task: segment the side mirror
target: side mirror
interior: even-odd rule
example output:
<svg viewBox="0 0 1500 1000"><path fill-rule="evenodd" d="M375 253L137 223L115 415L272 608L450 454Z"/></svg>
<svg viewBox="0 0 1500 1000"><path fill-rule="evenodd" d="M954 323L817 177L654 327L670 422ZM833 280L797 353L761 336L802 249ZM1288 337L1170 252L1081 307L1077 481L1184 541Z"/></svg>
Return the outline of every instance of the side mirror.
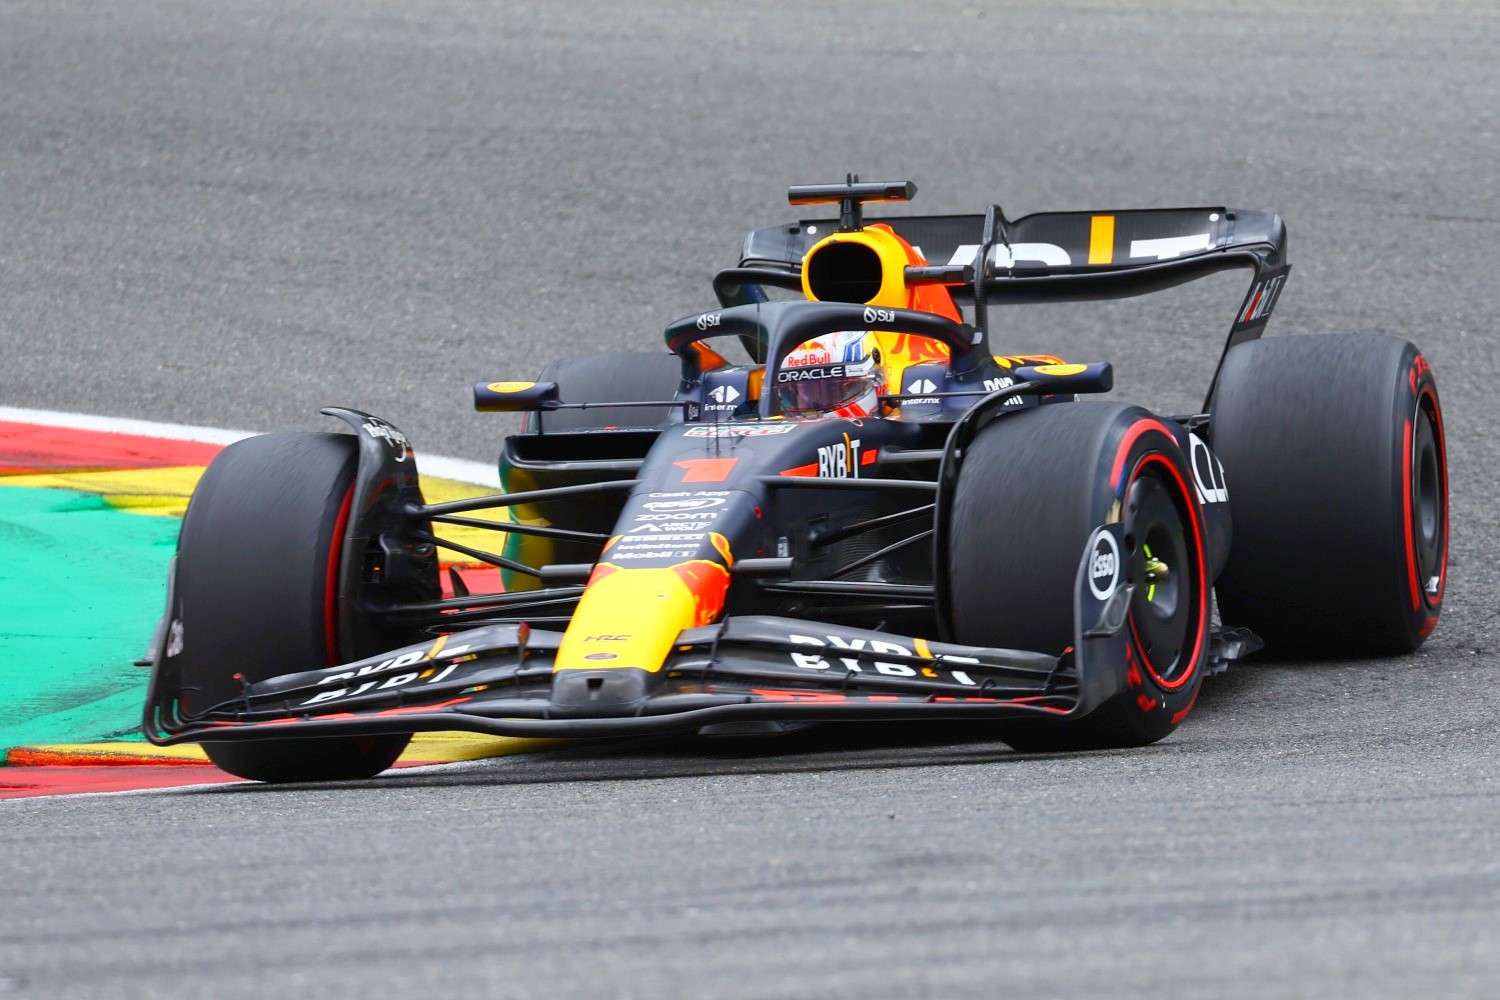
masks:
<svg viewBox="0 0 1500 1000"><path fill-rule="evenodd" d="M1113 384L1112 365L1108 362L1083 364L1050 364L1021 366L1008 373L1020 381L1038 383L1037 393L1099 393L1111 391Z"/></svg>
<svg viewBox="0 0 1500 1000"><path fill-rule="evenodd" d="M478 382L474 387L474 409L479 412L532 412L556 409L560 403L557 382L508 381Z"/></svg>

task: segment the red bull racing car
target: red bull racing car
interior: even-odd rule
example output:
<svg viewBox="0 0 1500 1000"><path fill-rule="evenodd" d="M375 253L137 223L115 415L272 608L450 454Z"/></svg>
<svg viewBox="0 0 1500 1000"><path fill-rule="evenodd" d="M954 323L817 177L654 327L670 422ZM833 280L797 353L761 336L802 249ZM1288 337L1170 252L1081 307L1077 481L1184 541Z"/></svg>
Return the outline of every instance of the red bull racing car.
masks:
<svg viewBox="0 0 1500 1000"><path fill-rule="evenodd" d="M866 203L910 200L915 185L850 180L791 188L792 204L837 206L837 215L752 231L737 264L714 277L719 307L671 323L658 352L585 356L551 364L536 381L483 381L473 389L476 409L526 414L500 451L501 494L449 502L426 503L410 441L386 420L350 409L325 409L352 433L264 435L227 447L207 470L186 514L155 646L144 732L157 745L197 740L224 770L269 782L369 777L390 765L416 730L564 737L743 731L830 720L993 720L996 734L1020 750L1136 746L1162 739L1190 713L1202 681L1248 653L1366 655L1413 651L1436 625L1443 597L1448 532L1444 428L1432 370L1410 342L1374 335L1260 339L1289 275L1284 224L1272 213L1216 208L1037 214L865 218ZM1111 389L1111 365L1005 354L990 342L990 316L1015 304L1135 296L1231 268L1253 272L1201 411L1174 417L1095 398ZM503 570L503 593L471 593L458 572L440 586L441 548ZM442 538L436 530L450 524L494 532L489 549Z"/></svg>

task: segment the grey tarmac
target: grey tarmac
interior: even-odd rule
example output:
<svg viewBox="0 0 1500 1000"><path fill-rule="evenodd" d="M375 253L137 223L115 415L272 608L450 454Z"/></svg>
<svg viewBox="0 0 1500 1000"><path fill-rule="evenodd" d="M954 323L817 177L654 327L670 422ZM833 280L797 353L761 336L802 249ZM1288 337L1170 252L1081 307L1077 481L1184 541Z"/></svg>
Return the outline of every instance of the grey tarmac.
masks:
<svg viewBox="0 0 1500 1000"><path fill-rule="evenodd" d="M1492 3L947 3L513 3L8 0L0 10L0 404L268 430L332 428L317 408L350 404L391 419L425 452L492 459L509 418L469 412L473 381L530 377L551 358L590 350L653 349L666 322L712 304L708 281L752 227L790 219L785 186L843 177L917 180L920 213L1224 204L1278 210L1288 222L1294 271L1270 332L1378 331L1413 338L1437 370L1451 448L1452 554L1445 620L1419 654L1402 660L1250 664L1208 684L1193 717L1167 742L1140 751L1047 757L1015 755L980 730L824 730L772 743L646 742L578 748L350 784L0 802L0 997L348 995L842 997L977 996L1488 997L1500 992L1500 610L1495 249L1500 243L1500 14ZM1084 307L1025 307L1003 320L998 343L1115 364L1120 395L1177 413L1197 406L1242 287L1234 275L1155 297Z"/></svg>

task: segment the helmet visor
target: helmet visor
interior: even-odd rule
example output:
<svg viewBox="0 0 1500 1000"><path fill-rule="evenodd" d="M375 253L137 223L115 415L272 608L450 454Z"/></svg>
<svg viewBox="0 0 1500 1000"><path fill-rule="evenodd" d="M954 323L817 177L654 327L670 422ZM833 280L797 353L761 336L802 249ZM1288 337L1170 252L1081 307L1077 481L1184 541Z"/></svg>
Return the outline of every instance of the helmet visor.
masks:
<svg viewBox="0 0 1500 1000"><path fill-rule="evenodd" d="M869 374L853 374L848 370L853 367L841 364L787 368L777 373L777 394L782 412L789 415L802 415L831 413L854 403L874 389L874 378Z"/></svg>

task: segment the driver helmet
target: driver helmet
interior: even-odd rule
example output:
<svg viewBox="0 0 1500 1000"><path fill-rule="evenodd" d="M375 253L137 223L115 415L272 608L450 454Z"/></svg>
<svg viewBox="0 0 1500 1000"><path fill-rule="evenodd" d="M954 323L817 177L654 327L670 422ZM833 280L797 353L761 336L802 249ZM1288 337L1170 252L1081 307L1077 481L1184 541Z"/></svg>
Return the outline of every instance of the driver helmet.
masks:
<svg viewBox="0 0 1500 1000"><path fill-rule="evenodd" d="M784 359L777 375L776 391L782 414L789 417L811 417L835 415L843 417L867 417L876 413L879 405L878 397L883 388L876 359L866 344L867 334L863 331L843 331L802 343Z"/></svg>

